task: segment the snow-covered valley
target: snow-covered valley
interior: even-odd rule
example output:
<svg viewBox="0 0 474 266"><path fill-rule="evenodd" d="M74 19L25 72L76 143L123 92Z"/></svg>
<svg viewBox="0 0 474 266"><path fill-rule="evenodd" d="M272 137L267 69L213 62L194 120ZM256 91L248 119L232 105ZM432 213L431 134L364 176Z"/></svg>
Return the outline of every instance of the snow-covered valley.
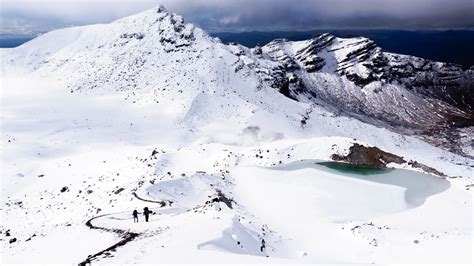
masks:
<svg viewBox="0 0 474 266"><path fill-rule="evenodd" d="M88 26L54 31L15 49L2 49L1 104L1 225L2 263L342 263L472 263L473 212L472 197L474 162L472 158L434 146L415 136L401 134L356 116L342 115L330 106L294 95L299 101L287 97L265 80L280 63L268 57L260 59L250 49L225 45L160 7L110 24ZM388 164L392 169L372 169L356 172L318 163L332 161L335 155L348 155L355 143L377 148L403 158L405 162ZM138 224L133 222L132 212L135 208L141 213L145 206L153 211L148 224L140 213ZM319 73L325 81L340 82L359 95L349 80ZM469 117L458 107L443 105L443 112L456 111L459 117ZM422 165L438 170L443 176L431 175L416 165ZM342 91L338 90L324 99L331 99ZM472 137L467 129L467 148ZM410 105L417 101L405 101Z"/></svg>

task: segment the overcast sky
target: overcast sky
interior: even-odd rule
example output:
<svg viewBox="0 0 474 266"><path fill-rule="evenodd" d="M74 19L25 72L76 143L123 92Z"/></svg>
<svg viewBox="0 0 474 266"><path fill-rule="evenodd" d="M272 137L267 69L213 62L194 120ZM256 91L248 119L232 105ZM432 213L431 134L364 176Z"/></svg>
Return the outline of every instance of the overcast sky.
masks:
<svg viewBox="0 0 474 266"><path fill-rule="evenodd" d="M109 22L115 19L146 10L162 3L166 8L183 16L186 20L211 31L285 30L291 30L356 28L371 29L376 28L409 29L474 29L474 0L0 0L0 34L34 34L68 26Z"/></svg>

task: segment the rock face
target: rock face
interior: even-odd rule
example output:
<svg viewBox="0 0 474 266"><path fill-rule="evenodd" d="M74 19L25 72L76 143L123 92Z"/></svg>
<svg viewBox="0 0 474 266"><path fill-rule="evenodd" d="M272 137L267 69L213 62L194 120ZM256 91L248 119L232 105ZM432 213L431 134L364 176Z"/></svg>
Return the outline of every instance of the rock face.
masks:
<svg viewBox="0 0 474 266"><path fill-rule="evenodd" d="M390 163L394 163L401 164L406 162L402 157L383 151L376 147L368 147L355 143L352 147L351 145L348 155L342 156L337 154L333 154L330 158L336 161L341 161L352 164L361 166L376 167L386 167Z"/></svg>
<svg viewBox="0 0 474 266"><path fill-rule="evenodd" d="M195 122L200 116L192 113L193 108L212 107L210 96L218 94L224 97L238 94L244 105L260 104L264 102L270 112L275 112L275 108L285 108L271 100L256 99L248 93L265 89L273 89L293 100L321 106L335 113L353 117L368 123L388 128L399 133L415 135L431 143L465 156L473 156L461 147L465 142L460 140L467 127L474 127L474 68L467 69L456 65L431 61L411 56L400 55L384 52L372 41L366 38L354 38L346 39L324 34L305 41L292 42L284 39L277 39L262 47L249 48L236 44L225 45L195 26L185 23L182 17L158 7L154 9L116 21L110 24L86 26L54 31L43 35L15 49L0 49L3 72L29 72L41 76L50 77L53 72L59 81L72 92L106 90L126 93L126 99L135 100L140 95L152 102L161 102L165 99L171 99L175 113Z"/></svg>

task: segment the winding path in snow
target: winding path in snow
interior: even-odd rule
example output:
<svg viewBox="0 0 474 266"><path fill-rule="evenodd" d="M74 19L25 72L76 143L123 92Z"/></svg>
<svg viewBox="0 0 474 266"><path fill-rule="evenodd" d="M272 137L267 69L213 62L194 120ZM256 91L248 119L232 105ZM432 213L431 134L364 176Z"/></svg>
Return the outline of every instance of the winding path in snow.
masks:
<svg viewBox="0 0 474 266"><path fill-rule="evenodd" d="M171 206L173 202L171 201L157 201L146 199L145 199L141 197L135 192L133 192L132 195L139 200L146 202L156 203L161 205L161 207L167 206L166 205L168 202L169 206Z"/></svg>
<svg viewBox="0 0 474 266"><path fill-rule="evenodd" d="M90 265L92 261L97 260L102 256L104 257L111 256L111 252L115 252L117 248L123 246L132 241L136 238L142 234L121 229L103 227L99 226L95 226L92 222L97 219L116 214L117 213L111 213L107 214L103 214L90 219L86 222L86 226L91 229L98 230L117 234L123 239L111 246L92 255L90 255L83 261L77 264L81 266ZM148 200L138 196L136 192L133 192L132 195L139 200L153 203L160 204L160 208L166 206L167 202L165 201L158 201ZM168 203L170 205L173 203L169 200Z"/></svg>

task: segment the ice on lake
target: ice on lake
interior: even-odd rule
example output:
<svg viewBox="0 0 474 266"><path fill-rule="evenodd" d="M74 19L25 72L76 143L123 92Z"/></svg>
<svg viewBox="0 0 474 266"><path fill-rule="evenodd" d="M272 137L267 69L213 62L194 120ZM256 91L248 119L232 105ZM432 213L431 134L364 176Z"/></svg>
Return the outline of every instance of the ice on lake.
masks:
<svg viewBox="0 0 474 266"><path fill-rule="evenodd" d="M310 202L298 205L312 206L319 216L323 216L335 221L345 221L355 219L364 219L397 212L420 206L431 196L442 192L450 187L450 183L445 179L435 176L418 172L401 169L370 168L332 162L323 162L311 160L305 160L275 167L267 168L263 171L270 171L264 175L271 175L273 180L277 183L283 183L289 194L296 195L309 194ZM304 185L305 189L290 192L298 185Z"/></svg>

